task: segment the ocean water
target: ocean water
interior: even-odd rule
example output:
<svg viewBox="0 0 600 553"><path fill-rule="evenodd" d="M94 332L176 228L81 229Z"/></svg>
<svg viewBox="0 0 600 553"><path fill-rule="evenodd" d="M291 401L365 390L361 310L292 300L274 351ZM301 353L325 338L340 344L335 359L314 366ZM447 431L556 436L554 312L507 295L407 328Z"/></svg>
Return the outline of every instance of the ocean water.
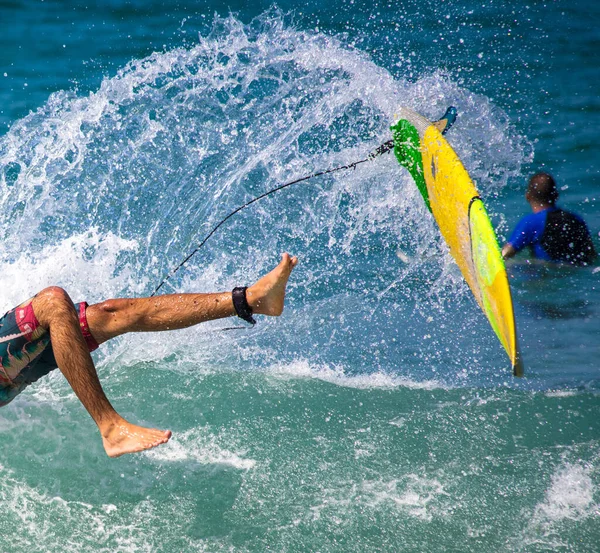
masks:
<svg viewBox="0 0 600 553"><path fill-rule="evenodd" d="M341 171L280 191L230 219L165 287L162 291L216 291L250 283L276 264L283 250L300 256L290 281L285 313L280 319L261 318L255 329L223 332L223 320L176 332L121 337L93 353L101 380L116 409L133 422L173 430L172 442L152 451L111 460L105 456L97 430L58 370L0 410L0 552L475 552L600 552L600 268L549 268L518 259L508 265L527 377L514 380L505 354L471 296L409 176L388 154L350 171ZM528 175L542 168L555 174L564 206L583 214L600 246L600 179L597 169L600 7L592 2L365 1L252 3L128 1L84 3L16 0L0 2L0 308L2 312L50 285L62 285L76 301L148 295L226 214L258 194L301 176L361 159L387 139L396 106L406 105L433 119L455 104L460 116L448 137L476 182L502 241L528 208L522 195Z"/></svg>

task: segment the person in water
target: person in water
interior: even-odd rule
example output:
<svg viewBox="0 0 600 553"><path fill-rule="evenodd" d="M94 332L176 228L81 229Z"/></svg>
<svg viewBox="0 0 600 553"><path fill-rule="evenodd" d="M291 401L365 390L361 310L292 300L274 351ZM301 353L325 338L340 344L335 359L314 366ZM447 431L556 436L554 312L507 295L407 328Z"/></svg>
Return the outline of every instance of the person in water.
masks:
<svg viewBox="0 0 600 553"><path fill-rule="evenodd" d="M93 305L84 302L74 305L67 293L59 287L46 288L29 300L6 313L0 320L0 405L6 405L27 386L56 368L60 369L78 398L98 426L107 455L113 457L146 450L167 442L171 436L171 431L141 427L128 422L115 411L102 389L90 352L106 341L129 332L147 332L180 329L210 320L237 315L252 323L252 313L278 317L283 311L286 285L292 270L297 264L298 258L283 254L279 265L248 288L235 288L233 292L211 293L176 294L134 299L112 299Z"/></svg>
<svg viewBox="0 0 600 553"><path fill-rule="evenodd" d="M556 203L559 196L555 181L552 176L546 173L540 172L530 178L525 197L534 212L522 218L519 222L502 250L502 254L505 259L512 257L524 248L529 246L533 256L542 260L575 265L588 265L594 262L597 256L588 228L582 218L575 214L557 207Z"/></svg>

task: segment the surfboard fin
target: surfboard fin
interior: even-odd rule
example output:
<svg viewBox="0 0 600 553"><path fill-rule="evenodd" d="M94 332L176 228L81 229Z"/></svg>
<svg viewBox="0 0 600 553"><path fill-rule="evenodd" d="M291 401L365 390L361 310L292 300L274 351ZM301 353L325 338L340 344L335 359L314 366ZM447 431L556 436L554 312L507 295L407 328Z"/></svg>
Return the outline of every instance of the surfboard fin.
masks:
<svg viewBox="0 0 600 553"><path fill-rule="evenodd" d="M443 135L452 127L456 120L458 114L457 109L453 106L449 106L444 115L438 120L432 123Z"/></svg>
<svg viewBox="0 0 600 553"><path fill-rule="evenodd" d="M513 369L513 375L516 377L524 377L524 366L522 358L517 339L515 341L515 357L514 362L512 367Z"/></svg>

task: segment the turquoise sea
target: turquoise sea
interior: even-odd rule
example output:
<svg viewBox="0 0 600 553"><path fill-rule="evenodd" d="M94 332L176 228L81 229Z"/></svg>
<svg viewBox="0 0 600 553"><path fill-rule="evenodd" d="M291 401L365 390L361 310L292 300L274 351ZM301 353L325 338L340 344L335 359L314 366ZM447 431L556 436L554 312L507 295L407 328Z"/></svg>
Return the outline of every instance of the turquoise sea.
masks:
<svg viewBox="0 0 600 553"><path fill-rule="evenodd" d="M291 278L285 314L279 319L261 318L255 329L222 332L233 321L218 321L180 332L124 336L94 353L102 383L118 411L133 422L173 430L172 442L153 451L112 460L105 456L97 430L58 370L0 410L0 553L375 552L520 553L600 552L600 268L550 268L528 263L525 255L508 265L527 377L513 379L507 358L454 264L412 180L389 154L367 164L299 184L266 198L229 220L164 288L164 292L225 290L251 282L275 265L284 250L301 259ZM502 241L528 208L523 196L528 175L543 168L556 176L564 205L585 217L600 247L600 176L597 168L600 103L600 3L578 1L297 0L280 2L121 0L100 2L5 0L0 2L0 313L50 285L64 286L76 301L149 294L229 211L271 188L309 173L359 160L390 137L389 127L398 106L408 106L433 119L455 104L460 118L447 136L475 180Z"/></svg>

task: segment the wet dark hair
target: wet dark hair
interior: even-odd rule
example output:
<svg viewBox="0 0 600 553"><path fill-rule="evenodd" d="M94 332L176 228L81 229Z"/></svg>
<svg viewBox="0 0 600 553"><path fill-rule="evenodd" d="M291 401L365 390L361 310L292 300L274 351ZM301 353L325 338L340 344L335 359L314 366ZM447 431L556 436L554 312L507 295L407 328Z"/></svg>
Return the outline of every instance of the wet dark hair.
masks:
<svg viewBox="0 0 600 553"><path fill-rule="evenodd" d="M548 204L553 205L558 200L559 194L553 177L547 173L541 172L532 176L529 181L526 195L526 199L531 202L532 201L543 204Z"/></svg>

